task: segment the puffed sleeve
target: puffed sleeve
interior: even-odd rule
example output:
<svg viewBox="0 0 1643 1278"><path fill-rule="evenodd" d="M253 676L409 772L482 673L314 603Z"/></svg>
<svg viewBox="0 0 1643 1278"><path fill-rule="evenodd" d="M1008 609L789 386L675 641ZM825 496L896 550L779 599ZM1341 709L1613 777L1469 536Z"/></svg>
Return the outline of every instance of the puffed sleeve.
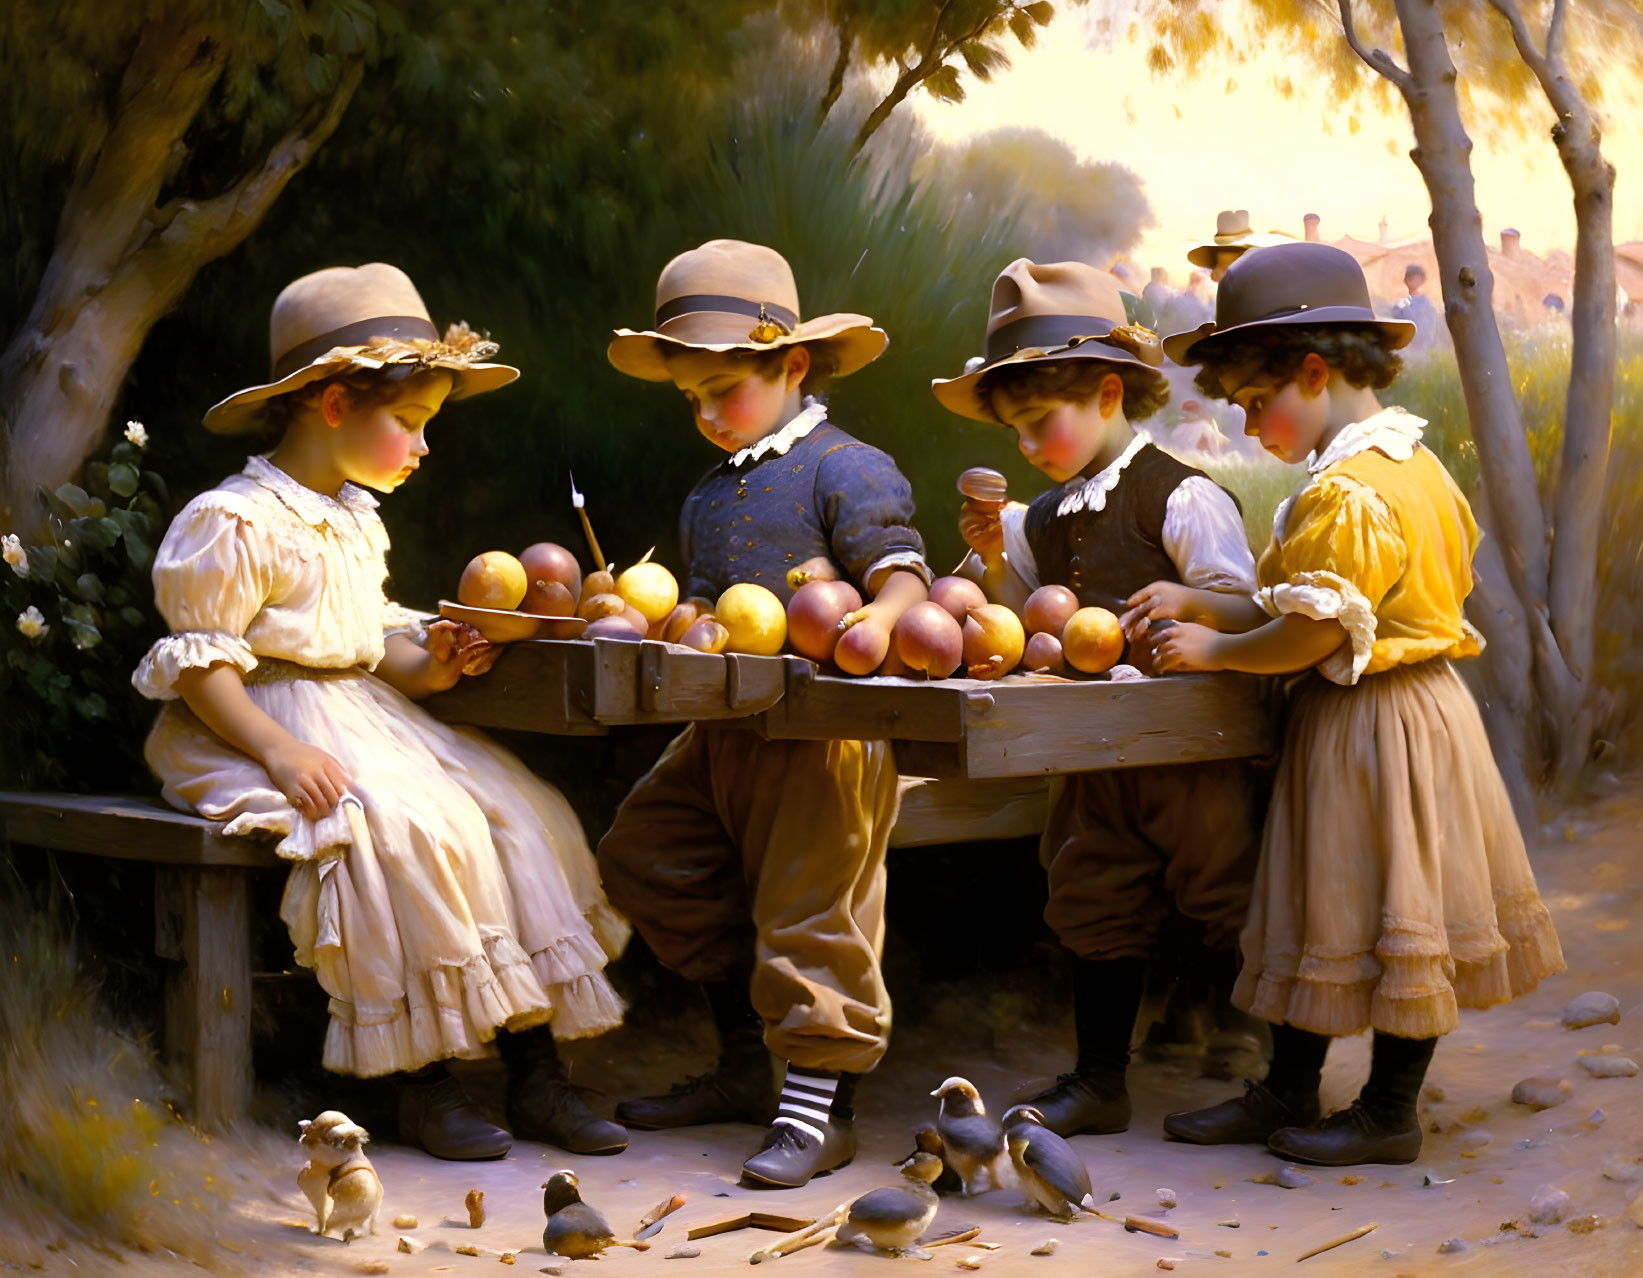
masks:
<svg viewBox="0 0 1643 1278"><path fill-rule="evenodd" d="M1189 587L1231 593L1247 594L1255 588L1255 564L1241 515L1231 496L1207 477L1195 476L1183 480L1171 493L1167 503L1161 538L1164 550L1176 566L1183 583Z"/></svg>
<svg viewBox="0 0 1643 1278"><path fill-rule="evenodd" d="M914 506L910 485L888 454L869 445L854 443L834 448L823 456L817 468L816 494L833 554L857 583L868 588L875 576L888 569L905 569L919 574L927 584L933 578L925 561L923 539L913 526Z"/></svg>
<svg viewBox="0 0 1643 1278"><path fill-rule="evenodd" d="M686 566L686 578L681 598L700 598L713 599L719 593L707 578L696 573L693 549L693 522L702 499L699 486L688 494L681 508L679 530L681 561Z"/></svg>
<svg viewBox="0 0 1643 1278"><path fill-rule="evenodd" d="M1338 619L1351 641L1319 666L1320 673L1338 684L1355 684L1371 658L1376 632L1376 609L1407 568L1408 552L1395 517L1373 488L1347 476L1327 476L1301 493L1291 508L1277 548L1285 580L1257 591L1255 601L1272 617L1297 612L1316 619Z"/></svg>
<svg viewBox="0 0 1643 1278"><path fill-rule="evenodd" d="M225 663L247 673L258 664L243 634L272 591L275 557L271 552L268 530L262 527L252 506L231 493L215 490L193 500L173 521L156 553L152 573L157 608L173 633L157 641L145 656L131 680L141 694L155 700L177 699L176 680L183 671Z"/></svg>

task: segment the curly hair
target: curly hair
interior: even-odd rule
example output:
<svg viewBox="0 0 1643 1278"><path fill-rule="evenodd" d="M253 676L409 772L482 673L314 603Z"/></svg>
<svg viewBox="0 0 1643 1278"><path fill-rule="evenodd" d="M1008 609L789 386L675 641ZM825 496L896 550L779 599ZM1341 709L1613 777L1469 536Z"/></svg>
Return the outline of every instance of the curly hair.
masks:
<svg viewBox="0 0 1643 1278"><path fill-rule="evenodd" d="M1063 360L1039 360L1003 365L987 372L976 384L977 396L990 407L993 394L1001 389L1018 398L1040 396L1084 404L1094 398L1107 375L1117 374L1124 386L1122 405L1126 420L1137 421L1153 415L1169 401L1169 386L1161 374L1141 365L1087 358L1070 358Z"/></svg>
<svg viewBox="0 0 1643 1278"><path fill-rule="evenodd" d="M722 353L720 357L739 371L757 375L766 380L774 380L782 374L788 356L795 345L803 345L810 357L810 366L801 383L801 394L808 395L821 393L837 372L839 360L836 352L826 340L787 345L769 350L733 350ZM672 349L664 346L663 357L665 363Z"/></svg>
<svg viewBox="0 0 1643 1278"><path fill-rule="evenodd" d="M452 376L448 372L411 363L388 364L378 369L361 369L324 378L266 401L256 433L257 439L277 440L298 418L302 411L315 409L328 385L341 384L348 392L350 408L370 408L393 402L428 379L438 376Z"/></svg>
<svg viewBox="0 0 1643 1278"><path fill-rule="evenodd" d="M1295 379L1307 355L1315 353L1354 388L1387 389L1403 370L1403 361L1385 330L1372 324L1304 325L1277 326L1221 337L1211 336L1197 346L1204 363L1195 377L1194 386L1213 398L1227 398L1220 374L1227 369L1256 366L1254 377L1266 377L1281 385Z"/></svg>

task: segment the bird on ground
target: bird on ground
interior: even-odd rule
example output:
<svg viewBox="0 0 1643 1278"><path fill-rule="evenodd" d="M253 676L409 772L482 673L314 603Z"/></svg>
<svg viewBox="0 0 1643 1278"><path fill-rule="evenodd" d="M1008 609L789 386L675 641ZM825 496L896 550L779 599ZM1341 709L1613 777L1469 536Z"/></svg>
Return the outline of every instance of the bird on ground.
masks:
<svg viewBox="0 0 1643 1278"><path fill-rule="evenodd" d="M962 1193L963 1185L957 1174L946 1164L944 1144L939 1134L932 1126L917 1128L913 1134L915 1146L914 1153L923 1152L932 1154L943 1161L942 1169L932 1187L939 1196ZM900 1166L907 1159L894 1161L891 1165Z"/></svg>
<svg viewBox="0 0 1643 1278"><path fill-rule="evenodd" d="M1094 1214L1097 1210L1088 1171L1083 1161L1066 1140L1045 1126L1043 1113L1028 1105L1018 1105L1005 1112L1003 1123L1007 1148L1020 1185L1030 1201L1035 1202L1051 1215L1069 1221L1081 1210Z"/></svg>
<svg viewBox="0 0 1643 1278"><path fill-rule="evenodd" d="M973 1195L1005 1184L1010 1164L1001 1123L988 1116L976 1087L966 1079L954 1076L947 1079L931 1094L942 1101L935 1129L943 1141L945 1162L959 1175L965 1195Z"/></svg>
<svg viewBox="0 0 1643 1278"><path fill-rule="evenodd" d="M298 1183L316 1209L318 1235L339 1237L346 1243L356 1237L373 1234L383 1195L381 1182L363 1147L369 1140L368 1131L337 1111L325 1111L314 1119L299 1123L300 1141L310 1158L298 1175Z"/></svg>
<svg viewBox="0 0 1643 1278"><path fill-rule="evenodd" d="M648 1250L649 1243L616 1239L603 1213L581 1200L577 1176L571 1170L560 1170L541 1186L544 1191L543 1205L547 1220L543 1235L544 1248L547 1252L573 1259L596 1257L610 1246L627 1246L641 1251Z"/></svg>
<svg viewBox="0 0 1643 1278"><path fill-rule="evenodd" d="M916 1249L916 1243L934 1219L938 1208L938 1198L932 1185L943 1169L942 1160L933 1153L919 1151L900 1165L904 1181L899 1185L874 1189L854 1200L849 1206L845 1220L835 1235L838 1242L859 1246L864 1240L878 1250L921 1259L928 1259L928 1253Z"/></svg>

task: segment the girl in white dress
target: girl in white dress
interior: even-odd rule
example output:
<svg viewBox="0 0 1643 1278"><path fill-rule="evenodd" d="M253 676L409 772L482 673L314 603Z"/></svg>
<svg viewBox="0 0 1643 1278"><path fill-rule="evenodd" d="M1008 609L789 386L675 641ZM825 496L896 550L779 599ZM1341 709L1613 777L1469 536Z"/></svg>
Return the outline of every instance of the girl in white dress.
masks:
<svg viewBox="0 0 1643 1278"><path fill-rule="evenodd" d="M602 970L626 943L629 927L606 903L582 828L564 797L483 735L442 725L413 703L489 666L497 652L473 630L396 607L385 598L387 536L367 488L389 493L428 455L424 429L443 403L511 382L518 370L486 361L497 347L456 326L440 340L410 279L381 263L309 274L283 290L272 312L273 381L227 398L207 413L206 427L224 433L284 427L277 447L187 505L171 525L153 564L157 605L174 632L154 645L133 677L139 691L164 703L145 752L170 802L224 823L229 834L269 834L292 866L281 909L300 963L314 969L331 1002L323 1064L340 1073L396 1076L402 1138L447 1159L501 1157L511 1136L478 1116L442 1061L493 1054L497 1039L509 1064L509 1118L516 1133L586 1154L624 1149L626 1132L589 1112L563 1078L553 1041L599 1034L621 1023L623 1006Z"/></svg>

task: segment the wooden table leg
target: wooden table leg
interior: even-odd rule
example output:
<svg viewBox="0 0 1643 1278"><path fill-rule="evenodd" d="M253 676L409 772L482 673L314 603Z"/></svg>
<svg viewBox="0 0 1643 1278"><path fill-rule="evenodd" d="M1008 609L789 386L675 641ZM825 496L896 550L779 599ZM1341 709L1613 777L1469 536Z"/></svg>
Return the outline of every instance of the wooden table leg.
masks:
<svg viewBox="0 0 1643 1278"><path fill-rule="evenodd" d="M156 951L164 957L180 960L166 988L165 1043L168 1057L186 1070L192 1082L195 1122L203 1128L216 1131L243 1117L248 1110L251 1090L251 976L250 941L245 869L236 867L156 867Z"/></svg>

